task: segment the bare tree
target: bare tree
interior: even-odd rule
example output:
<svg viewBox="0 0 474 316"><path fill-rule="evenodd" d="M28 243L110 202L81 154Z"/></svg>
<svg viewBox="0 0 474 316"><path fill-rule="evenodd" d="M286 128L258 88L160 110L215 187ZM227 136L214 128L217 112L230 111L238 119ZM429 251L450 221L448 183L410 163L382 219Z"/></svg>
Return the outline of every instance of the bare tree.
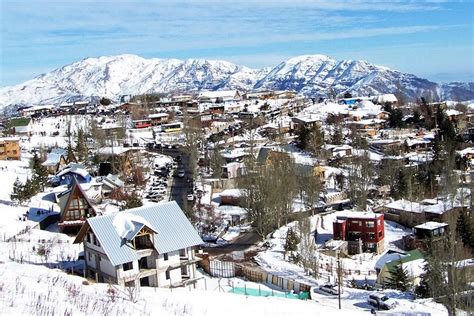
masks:
<svg viewBox="0 0 474 316"><path fill-rule="evenodd" d="M316 259L315 255L316 249L311 227L311 222L308 217L304 217L298 221L298 230L300 235L299 253L302 265L305 272L309 273L311 268L314 268L314 266Z"/></svg>

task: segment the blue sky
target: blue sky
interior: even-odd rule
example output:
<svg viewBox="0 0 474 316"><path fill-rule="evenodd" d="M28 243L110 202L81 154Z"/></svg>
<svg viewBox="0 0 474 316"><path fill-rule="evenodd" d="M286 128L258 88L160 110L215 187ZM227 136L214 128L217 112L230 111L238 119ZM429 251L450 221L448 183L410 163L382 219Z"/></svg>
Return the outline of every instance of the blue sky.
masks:
<svg viewBox="0 0 474 316"><path fill-rule="evenodd" d="M88 57L129 53L148 58L201 58L222 59L256 68L275 65L292 56L311 54L325 54L338 59L362 59L437 81L474 81L474 1L388 1L364 0L342 1L325 0L301 1L296 0L222 1L156 1L146 0L138 1L110 0L100 1L84 0L68 1L24 0L0 0L0 86L17 84L66 64Z"/></svg>

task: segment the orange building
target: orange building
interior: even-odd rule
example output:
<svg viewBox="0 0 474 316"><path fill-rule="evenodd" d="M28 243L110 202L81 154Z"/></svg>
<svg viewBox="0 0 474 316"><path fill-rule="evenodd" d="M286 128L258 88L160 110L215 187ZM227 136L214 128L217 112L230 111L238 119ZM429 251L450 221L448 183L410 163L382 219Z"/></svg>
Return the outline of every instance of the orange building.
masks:
<svg viewBox="0 0 474 316"><path fill-rule="evenodd" d="M0 138L0 160L20 160L21 156L21 152L18 138Z"/></svg>

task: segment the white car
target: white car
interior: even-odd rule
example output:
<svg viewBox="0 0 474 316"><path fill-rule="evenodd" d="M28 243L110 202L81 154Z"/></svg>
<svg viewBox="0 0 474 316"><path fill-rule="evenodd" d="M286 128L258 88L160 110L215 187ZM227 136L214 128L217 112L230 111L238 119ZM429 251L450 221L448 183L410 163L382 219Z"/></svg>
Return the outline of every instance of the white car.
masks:
<svg viewBox="0 0 474 316"><path fill-rule="evenodd" d="M194 195L192 194L188 194L187 196L187 200L190 201L194 201Z"/></svg>
<svg viewBox="0 0 474 316"><path fill-rule="evenodd" d="M177 172L177 175L179 178L183 178L185 175L185 171L184 170L180 170Z"/></svg>

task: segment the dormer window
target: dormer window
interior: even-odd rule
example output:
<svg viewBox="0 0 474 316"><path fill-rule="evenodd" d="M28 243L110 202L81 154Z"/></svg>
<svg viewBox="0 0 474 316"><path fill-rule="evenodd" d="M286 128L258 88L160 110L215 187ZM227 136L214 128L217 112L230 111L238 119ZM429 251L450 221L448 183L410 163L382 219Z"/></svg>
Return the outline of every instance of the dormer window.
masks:
<svg viewBox="0 0 474 316"><path fill-rule="evenodd" d="M136 250L147 249L152 249L154 248L152 240L153 232L145 226L144 226L137 234L133 240L132 243L133 245Z"/></svg>

